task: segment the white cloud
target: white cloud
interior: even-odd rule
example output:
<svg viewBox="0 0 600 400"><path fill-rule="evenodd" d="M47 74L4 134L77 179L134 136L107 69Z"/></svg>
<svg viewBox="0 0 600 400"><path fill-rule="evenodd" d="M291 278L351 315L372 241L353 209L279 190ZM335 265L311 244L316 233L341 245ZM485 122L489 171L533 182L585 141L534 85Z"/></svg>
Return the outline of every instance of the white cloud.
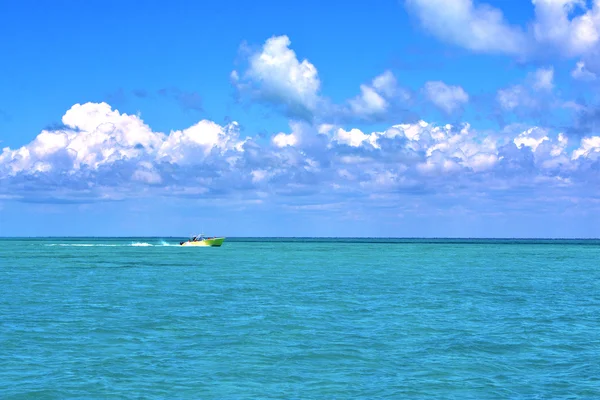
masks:
<svg viewBox="0 0 600 400"><path fill-rule="evenodd" d="M29 145L13 150L6 147L0 155L0 178L7 179L39 174L52 178L57 184L79 188L93 186L100 183L118 185L123 182L137 182L151 184L162 184L165 180L160 167L161 163L169 163L179 168L205 162L213 150L226 161L233 154L241 154L240 146L244 141L239 140L236 121L223 127L211 121L203 121L182 131L174 131L168 135L152 131L138 116L120 113L105 103L87 103L75 105L64 114L63 121L66 127L57 131L42 131Z"/></svg>
<svg viewBox="0 0 600 400"><path fill-rule="evenodd" d="M516 145L520 148L526 146L530 148L535 152L538 146L543 142L549 140L548 136L546 131L542 129L535 127L537 128L531 128L525 131L520 134L513 140Z"/></svg>
<svg viewBox="0 0 600 400"><path fill-rule="evenodd" d="M502 108L507 111L511 111L519 109L535 109L554 101L554 96L553 92L554 86L554 67L548 67L546 68L540 68L528 74L524 84L513 85L503 89L499 89L496 96L496 100Z"/></svg>
<svg viewBox="0 0 600 400"><path fill-rule="evenodd" d="M512 110L516 108L521 105L532 106L533 102L530 98L524 87L520 85L514 85L505 89L499 89L497 96L497 100L502 108L506 110Z"/></svg>
<svg viewBox="0 0 600 400"><path fill-rule="evenodd" d="M519 56L533 56L537 54L557 53L569 57L577 57L589 55L598 50L600 35L600 3L596 0L588 7L585 0L531 0L534 10L534 18L526 23L526 27L514 26L505 20L501 10L483 2L476 3L472 0L406 0L407 9L417 16L424 28L440 39L477 52L509 54Z"/></svg>
<svg viewBox="0 0 600 400"><path fill-rule="evenodd" d="M571 73L571 76L575 79L581 80L584 81L591 81L596 80L597 76L597 75L593 73L586 69L585 62L581 61L580 61L578 62L577 62L575 67Z"/></svg>
<svg viewBox="0 0 600 400"><path fill-rule="evenodd" d="M282 132L275 135L272 139L273 142L277 147L294 146L298 143L298 139L297 137L294 133L286 134Z"/></svg>
<svg viewBox="0 0 600 400"><path fill-rule="evenodd" d="M373 79L370 85L364 84L360 85L361 94L348 101L350 107L349 114L367 119L373 117L382 116L388 113L392 102L397 101L404 101L408 99L408 94L403 90L398 87L397 80L391 71L386 71Z"/></svg>
<svg viewBox="0 0 600 400"><path fill-rule="evenodd" d="M590 137L585 137L581 139L580 147L573 152L572 157L573 160L576 160L580 158L585 158L596 159L600 153L600 136L592 136Z"/></svg>
<svg viewBox="0 0 600 400"><path fill-rule="evenodd" d="M289 133L279 131L266 145L252 138L240 138L239 126L236 122L222 126L206 119L185 129L164 134L154 131L137 116L121 113L104 103L72 106L63 119L67 127L57 131L43 131L30 143L18 149L5 148L0 155L0 196L33 197L69 193L76 199L97 199L162 194L172 196L230 196L236 193L266 193L273 196L318 193L357 193L372 196L381 192L430 189L442 194L453 185L485 192L489 188L485 182L493 176L493 187L509 187L527 182L531 185L558 185L586 183L585 173L600 154L600 137L584 137L577 149L568 151L566 135L538 127L520 128L514 126L502 132L483 132L475 130L468 124L439 126L421 121L414 124L398 124L381 131L367 132L357 128L332 125L315 127L305 123L291 122Z"/></svg>
<svg viewBox="0 0 600 400"><path fill-rule="evenodd" d="M397 94L398 89L397 85L397 81L395 77L391 71L385 71L385 72L373 79L372 85L375 90L380 93L384 96L390 98Z"/></svg>
<svg viewBox="0 0 600 400"><path fill-rule="evenodd" d="M585 0L532 0L535 11L535 19L533 23L533 36L538 46L551 46L567 56L577 56L587 53L597 44L599 39L600 13L599 3L594 1L591 9L587 9ZM569 17L578 8L584 12L572 18Z"/></svg>
<svg viewBox="0 0 600 400"><path fill-rule="evenodd" d="M388 107L387 101L372 87L365 85L360 85L361 95L349 101L353 113L357 115L369 115L385 113Z"/></svg>
<svg viewBox="0 0 600 400"><path fill-rule="evenodd" d="M166 161L183 165L193 164L197 163L205 158L214 150L222 153L228 150L234 150L242 143L239 139L239 126L237 122L233 122L225 126L221 126L211 121L203 120L188 128L181 131L172 131L158 149L157 158Z"/></svg>
<svg viewBox="0 0 600 400"><path fill-rule="evenodd" d="M532 85L534 89L538 90L551 91L554 86L553 82L554 76L554 70L552 66L548 68L541 68L535 71L533 75L533 83Z"/></svg>
<svg viewBox="0 0 600 400"><path fill-rule="evenodd" d="M480 52L522 54L526 49L526 37L520 29L509 25L505 20L501 11L486 4L474 4L473 0L406 0L407 8L416 15L425 29L429 31L442 40L461 46L473 51Z"/></svg>
<svg viewBox="0 0 600 400"><path fill-rule="evenodd" d="M287 35L270 37L264 44L261 51L253 54L249 57L249 67L242 76L235 70L231 73L232 80L242 91L249 90L258 99L285 107L288 114L295 116L303 116L314 113L321 101L319 94L321 84L316 67L306 59L300 61L294 51L290 48L291 42Z"/></svg>
<svg viewBox="0 0 600 400"><path fill-rule="evenodd" d="M311 124L301 121L290 121L289 125L291 130L291 133L279 132L271 138L271 142L276 148L295 147L304 148L317 146L321 145L324 138L325 131L320 132ZM328 125L323 125L318 129L322 130L327 129ZM333 128L332 124L329 129Z"/></svg>
<svg viewBox="0 0 600 400"><path fill-rule="evenodd" d="M252 172L251 170L252 180L254 182L258 182L263 180L268 176L268 172L265 170L253 170Z"/></svg>
<svg viewBox="0 0 600 400"><path fill-rule="evenodd" d="M333 136L334 141L340 144L345 144L354 147L358 147L365 143L369 143L377 148L376 140L377 138L376 134L367 135L360 130L355 128L347 131L339 127L335 132Z"/></svg>
<svg viewBox="0 0 600 400"><path fill-rule="evenodd" d="M375 77L368 83L359 85L360 94L340 104L334 104L320 94L321 83L317 69L311 62L305 59L300 61L292 49L290 40L286 35L270 37L262 46L261 50L250 53L247 58L248 68L242 72L235 70L230 73L231 81L239 93L281 109L288 117L301 120L315 120L322 123L334 120L382 120L390 116L395 105L402 104L410 98L408 91L400 88L394 74L388 70Z"/></svg>
<svg viewBox="0 0 600 400"><path fill-rule="evenodd" d="M425 84L425 93L429 100L441 110L448 114L452 113L468 102L469 97L462 87L458 86L453 86L447 85L443 82L439 81L430 81Z"/></svg>
<svg viewBox="0 0 600 400"><path fill-rule="evenodd" d="M135 115L120 114L117 110L113 111L107 103L87 103L82 105L77 104L67 111L61 121L68 127L58 131L42 131L30 145L14 151L4 151L0 160L11 160L8 164L12 174L22 171L27 171L32 168L40 170L59 168L65 170L77 171L83 168L96 169L101 165L113 163L120 160L134 159L146 154L148 150L153 151L157 150L165 138L164 134L154 132Z"/></svg>

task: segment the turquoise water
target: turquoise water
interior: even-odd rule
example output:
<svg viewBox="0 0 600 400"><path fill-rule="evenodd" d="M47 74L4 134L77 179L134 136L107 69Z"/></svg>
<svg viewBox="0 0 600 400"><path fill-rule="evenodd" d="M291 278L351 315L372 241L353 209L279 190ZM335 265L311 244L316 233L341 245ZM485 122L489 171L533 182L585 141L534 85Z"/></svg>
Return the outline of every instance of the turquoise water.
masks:
<svg viewBox="0 0 600 400"><path fill-rule="evenodd" d="M126 399L253 399L264 398L297 399L403 398L470 399L600 399L600 241L383 240L257 240L227 239L221 248L188 248L174 246L181 238L87 239L0 239L0 399Z"/></svg>

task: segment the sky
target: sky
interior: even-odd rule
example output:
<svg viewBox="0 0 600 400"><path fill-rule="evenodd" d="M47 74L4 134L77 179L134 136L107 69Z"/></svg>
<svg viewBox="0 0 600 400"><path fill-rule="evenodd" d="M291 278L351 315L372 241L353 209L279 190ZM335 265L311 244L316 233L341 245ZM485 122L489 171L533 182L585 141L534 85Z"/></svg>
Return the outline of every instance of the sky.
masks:
<svg viewBox="0 0 600 400"><path fill-rule="evenodd" d="M459 0L410 0L273 2L121 1L0 1L0 221L0 236L187 236L198 232L226 236L450 237L532 237L583 238L600 236L600 107L600 0L535 0L522 2Z"/></svg>

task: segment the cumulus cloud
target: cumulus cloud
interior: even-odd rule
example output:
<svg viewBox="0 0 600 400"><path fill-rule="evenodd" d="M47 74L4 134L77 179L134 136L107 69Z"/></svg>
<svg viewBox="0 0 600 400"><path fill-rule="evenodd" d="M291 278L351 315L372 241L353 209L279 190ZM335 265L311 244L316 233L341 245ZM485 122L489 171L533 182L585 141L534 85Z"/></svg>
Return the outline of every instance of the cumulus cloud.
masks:
<svg viewBox="0 0 600 400"><path fill-rule="evenodd" d="M272 140L276 147L294 146L298 143L298 138L293 132L289 134L287 134L282 132L275 135L272 139Z"/></svg>
<svg viewBox="0 0 600 400"><path fill-rule="evenodd" d="M532 0L535 12L535 19L533 23L533 37L537 45L553 47L568 56L579 56L587 53L597 45L600 37L600 3L593 1L591 8L587 8L586 1L578 0ZM582 11L580 15L572 16L576 10Z"/></svg>
<svg viewBox="0 0 600 400"><path fill-rule="evenodd" d="M353 98L348 101L349 105L346 110L346 115L366 119L383 119L389 114L391 110L409 100L410 96L406 90L399 87L397 80L393 73L388 70L373 79L370 84L364 84L360 85L360 95Z"/></svg>
<svg viewBox="0 0 600 400"><path fill-rule="evenodd" d="M226 162L235 160L235 155L240 153L244 142L240 140L236 122L223 127L209 121L203 121L182 131L173 131L169 135L153 131L136 115L128 115L114 110L106 103L75 104L62 118L64 127L56 131L43 130L30 144L14 150L5 147L0 156L0 175L17 187L27 181L35 180L40 183L39 190L43 186L76 190L98 186L118 186L122 183L139 182L153 184L166 183L175 179L174 170L201 163L210 164L222 158Z"/></svg>
<svg viewBox="0 0 600 400"><path fill-rule="evenodd" d="M600 153L600 136L593 136L589 137L584 137L581 141L580 147L575 150L572 155L572 159L576 160L582 158L597 160Z"/></svg>
<svg viewBox="0 0 600 400"><path fill-rule="evenodd" d="M356 95L338 103L333 103L321 93L321 79L315 65L308 60L300 58L292 48L290 39L286 35L269 37L258 49L245 48L244 56L245 66L231 72L231 81L244 100L256 100L274 107L290 119L316 125L336 124L344 126L365 123L393 123L399 120L415 123L423 117L417 114L418 104L436 108L447 116L454 117L470 105L490 107L484 111L492 113L503 127L514 118L528 121L533 124L550 125L566 115L582 113L582 105L571 99L562 99L563 91L556 90L554 66L548 65L529 72L523 82L500 88L490 103L474 102L463 87L436 80L425 82L422 88L413 92L402 87L397 76L389 69L367 81L357 84L358 88ZM452 23L459 21L459 29L447 37L454 35L458 38L480 36L474 48L482 50L489 44L497 50L508 46L502 42L513 43L521 50L526 49L531 38L512 26L507 25L500 13L486 5L465 0L441 4L438 0L408 0L407 5L419 14L424 10L440 17L449 12L449 23L435 24L436 29L452 29ZM301 138L295 133L280 132L271 142L281 148L297 145ZM581 61L572 75L579 79L593 79L596 75L589 70L587 61ZM551 7L542 1L538 7ZM549 111L564 111L557 115Z"/></svg>
<svg viewBox="0 0 600 400"><path fill-rule="evenodd" d="M361 85L361 95L354 99L350 100L351 111L355 114L360 115L369 115L385 113L388 107L388 103L373 87L366 85Z"/></svg>
<svg viewBox="0 0 600 400"><path fill-rule="evenodd" d="M306 59L300 60L291 48L291 41L286 35L269 37L259 50L251 51L247 56L248 67L243 71L233 70L230 76L232 83L240 95L268 104L280 110L287 116L294 119L317 122L330 121L381 121L386 119L393 113L401 112L399 110L410 97L409 92L399 86L397 79L391 71L387 70L375 77L370 82L359 85L359 94L340 104L334 104L320 93L321 83L316 66Z"/></svg>
<svg viewBox="0 0 600 400"><path fill-rule="evenodd" d="M562 133L538 127L511 126L502 131L477 131L468 124L440 126L424 122L391 125L383 131L365 131L357 128L332 124L312 125L305 122L290 122L290 131L273 134L267 144L252 137L241 138L237 121L223 126L205 119L185 129L165 133L153 131L139 116L122 113L103 103L74 104L62 118L63 126L54 131L44 130L31 142L17 149L4 148L0 154L0 197L34 201L74 201L113 200L136 196L158 195L201 198L257 197L262 201L277 198L301 198L306 195L337 196L373 201L393 193L444 193L455 196L459 187L462 193L495 193L525 186L543 188L566 188L587 185L596 174L600 152L600 139L594 135L571 141Z"/></svg>
<svg viewBox="0 0 600 400"><path fill-rule="evenodd" d="M287 35L270 37L263 45L261 50L251 54L248 61L249 65L247 69L242 75L236 70L232 71L231 78L235 86L244 94L248 93L254 98L283 108L286 114L292 117L307 118L313 114L322 101L319 94L321 84L316 67L306 59L300 61L294 51L290 48L291 42Z"/></svg>
<svg viewBox="0 0 600 400"><path fill-rule="evenodd" d="M120 114L105 103L98 104L88 103L83 105L77 104L65 113L62 119L64 127L56 131L42 131L31 144L14 151L5 149L0 157L3 166L11 174L26 171L50 171L56 168L67 171L76 171L86 168L96 169L100 166L124 159L132 159L145 156L149 151L157 148L164 140L164 134L154 132L135 115Z"/></svg>

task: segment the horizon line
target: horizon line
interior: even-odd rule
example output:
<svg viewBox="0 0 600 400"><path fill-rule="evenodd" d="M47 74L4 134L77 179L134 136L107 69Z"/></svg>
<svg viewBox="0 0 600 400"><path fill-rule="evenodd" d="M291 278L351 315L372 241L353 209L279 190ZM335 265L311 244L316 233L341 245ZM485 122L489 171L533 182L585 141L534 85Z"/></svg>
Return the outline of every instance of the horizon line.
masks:
<svg viewBox="0 0 600 400"><path fill-rule="evenodd" d="M229 239L245 239L249 238L254 239L323 239L415 239L431 239L454 240L478 239L499 240L599 240L600 237L503 237L471 236L457 236L453 237L449 236L222 236ZM29 236L8 236L0 235L0 239L49 239L58 238L67 239L72 238L76 239L83 238L117 239L146 238L158 239L165 238L177 238L188 237L189 235L148 236L140 235L115 236L107 235L51 235Z"/></svg>

